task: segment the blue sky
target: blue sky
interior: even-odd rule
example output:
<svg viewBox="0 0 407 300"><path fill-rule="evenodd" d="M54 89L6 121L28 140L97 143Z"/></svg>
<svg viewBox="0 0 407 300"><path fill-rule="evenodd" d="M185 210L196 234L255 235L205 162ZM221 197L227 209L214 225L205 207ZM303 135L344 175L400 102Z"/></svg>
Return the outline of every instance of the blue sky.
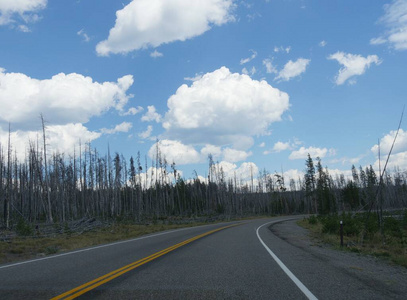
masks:
<svg viewBox="0 0 407 300"><path fill-rule="evenodd" d="M228 175L238 174L242 179L264 168L271 172L284 170L288 177L298 178L305 167L305 155L319 156L332 173L349 174L352 164L378 168L376 145L380 139L382 153L388 153L406 99L407 89L407 1L345 1L267 0L247 1L219 0L196 1L180 0L139 0L127 1L93 0L64 1L48 0L0 0L0 140L3 146L7 145L9 122L11 126L13 147L19 157L23 157L29 140L35 140L39 134L41 112L47 122L47 137L50 150L72 155L79 142L89 142L103 154L110 144L111 151L123 154L127 159L140 153L153 158L157 138L162 152L170 163L175 162L185 178L192 178L194 170L205 178L207 172L207 157L210 152ZM407 129L404 122L389 166L407 169Z"/></svg>

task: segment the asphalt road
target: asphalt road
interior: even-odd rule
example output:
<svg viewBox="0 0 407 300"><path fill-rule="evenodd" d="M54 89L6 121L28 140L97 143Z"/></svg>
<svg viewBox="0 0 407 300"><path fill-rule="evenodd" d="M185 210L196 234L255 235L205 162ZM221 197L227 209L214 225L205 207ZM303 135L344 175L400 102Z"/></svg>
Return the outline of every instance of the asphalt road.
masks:
<svg viewBox="0 0 407 300"><path fill-rule="evenodd" d="M200 235L234 223L229 223L197 227L155 234L129 241L107 245L21 263L0 266L0 299L69 299L81 293L80 299L308 299L406 299L407 291L397 283L390 284L369 277L365 280L352 273L355 269L340 268L335 262L335 257L313 251L305 232L292 221L277 223L292 218L292 216L243 222L236 226L226 228L204 236ZM402 270L396 280L406 280L407 276ZM188 244L180 244L186 240Z"/></svg>

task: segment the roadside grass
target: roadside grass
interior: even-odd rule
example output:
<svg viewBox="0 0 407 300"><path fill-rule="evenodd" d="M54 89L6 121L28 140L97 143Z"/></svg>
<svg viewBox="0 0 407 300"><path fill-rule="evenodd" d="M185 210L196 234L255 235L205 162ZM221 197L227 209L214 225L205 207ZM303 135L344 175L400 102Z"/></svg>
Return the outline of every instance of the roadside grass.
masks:
<svg viewBox="0 0 407 300"><path fill-rule="evenodd" d="M172 224L172 222L154 222L147 224L133 224L129 222L118 222L84 232L72 232L67 228L61 233L46 237L35 235L30 236L18 235L0 242L0 264L43 257L45 256L108 243L135 238L145 235L163 231L219 223L229 221L248 220L260 218L270 218L270 216L258 216L254 217L218 219L212 219L205 221L177 220L180 221L185 221L185 223L177 224ZM11 232L1 232L4 236Z"/></svg>
<svg viewBox="0 0 407 300"><path fill-rule="evenodd" d="M389 261L402 266L407 267L407 224L405 223L407 212L405 210L403 219L399 220L389 215L385 217L383 235L380 232L377 222L377 215L373 213L370 218L367 228L367 233L362 244L362 231L364 227L365 214L357 214L354 216L348 215L312 216L298 221L297 224L309 230L313 238L320 242L331 245L334 249L353 252L364 255L369 255ZM340 247L340 229L339 220L344 219L344 237L343 235L344 246Z"/></svg>

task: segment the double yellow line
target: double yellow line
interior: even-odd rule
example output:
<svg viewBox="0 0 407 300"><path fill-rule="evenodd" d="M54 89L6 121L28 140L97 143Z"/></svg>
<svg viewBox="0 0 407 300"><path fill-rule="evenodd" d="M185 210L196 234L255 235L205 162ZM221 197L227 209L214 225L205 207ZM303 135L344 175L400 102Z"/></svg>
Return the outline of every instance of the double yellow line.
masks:
<svg viewBox="0 0 407 300"><path fill-rule="evenodd" d="M191 238L182 242L155 253L142 259L125 266L109 273L86 283L53 298L51 300L63 299L65 300L77 298L85 293L102 285L130 271L149 262L191 242L211 234L222 230L228 228L239 225L240 224L233 224L213 230L207 232Z"/></svg>

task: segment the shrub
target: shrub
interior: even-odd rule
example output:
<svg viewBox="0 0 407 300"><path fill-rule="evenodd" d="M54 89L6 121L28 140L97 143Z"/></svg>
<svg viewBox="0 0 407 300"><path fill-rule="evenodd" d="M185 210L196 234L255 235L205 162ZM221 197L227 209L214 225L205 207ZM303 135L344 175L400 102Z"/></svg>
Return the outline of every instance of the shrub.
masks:
<svg viewBox="0 0 407 300"><path fill-rule="evenodd" d="M332 216L327 216L321 219L321 221L323 225L322 231L323 233L336 234L339 232L340 225L339 224L339 219L337 215L330 215Z"/></svg>
<svg viewBox="0 0 407 300"><path fill-rule="evenodd" d="M318 223L318 218L314 215L313 215L309 217L308 220L309 224L314 225Z"/></svg>
<svg viewBox="0 0 407 300"><path fill-rule="evenodd" d="M392 236L398 237L402 237L402 233L399 222L395 218L391 217L385 217L383 221L383 229L384 233L388 234Z"/></svg>
<svg viewBox="0 0 407 300"><path fill-rule="evenodd" d="M22 218L20 218L17 224L16 229L16 233L21 236L28 236L33 235L33 230L31 226Z"/></svg>

